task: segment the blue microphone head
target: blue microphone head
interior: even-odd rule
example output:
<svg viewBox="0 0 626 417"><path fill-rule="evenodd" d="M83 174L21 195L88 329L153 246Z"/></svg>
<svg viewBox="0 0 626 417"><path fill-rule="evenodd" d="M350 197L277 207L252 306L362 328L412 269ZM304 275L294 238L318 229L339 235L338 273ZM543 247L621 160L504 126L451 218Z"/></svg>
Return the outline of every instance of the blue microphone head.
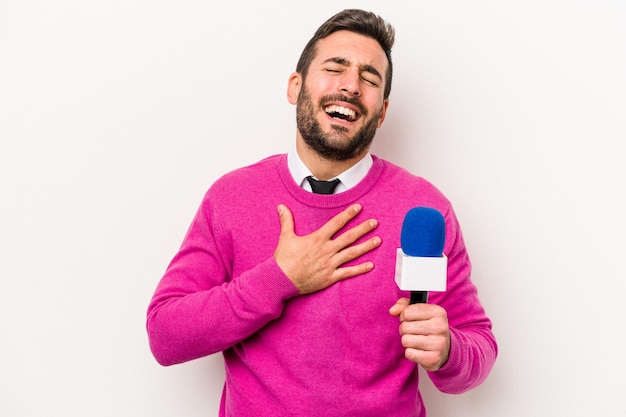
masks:
<svg viewBox="0 0 626 417"><path fill-rule="evenodd" d="M402 250L407 256L422 257L437 257L441 256L445 242L445 222L441 213L433 208L425 207L415 207L408 211L403 222L401 233L401 246Z"/></svg>

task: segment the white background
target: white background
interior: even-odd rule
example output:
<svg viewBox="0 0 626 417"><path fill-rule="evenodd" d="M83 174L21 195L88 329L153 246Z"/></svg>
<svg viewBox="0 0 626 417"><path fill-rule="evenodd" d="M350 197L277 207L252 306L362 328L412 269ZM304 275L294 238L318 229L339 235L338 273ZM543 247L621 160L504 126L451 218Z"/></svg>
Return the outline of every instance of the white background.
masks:
<svg viewBox="0 0 626 417"><path fill-rule="evenodd" d="M357 6L377 12L396 25L395 74L388 117L375 142L374 152L431 180L454 202L474 264L474 276L500 345L500 356L490 377L480 388L456 397L435 392L428 380L422 383L430 416L534 417L563 416L621 416L626 408L624 348L624 235L626 231L624 144L626 137L626 5L619 0L465 1L350 1L282 2L119 0L0 0L0 416L216 416L224 376L220 355L165 369L156 364L149 351L144 327L146 307L157 282L180 243L206 188L223 173L294 146L296 110L286 101L286 83L301 50L318 25L340 9Z"/></svg>

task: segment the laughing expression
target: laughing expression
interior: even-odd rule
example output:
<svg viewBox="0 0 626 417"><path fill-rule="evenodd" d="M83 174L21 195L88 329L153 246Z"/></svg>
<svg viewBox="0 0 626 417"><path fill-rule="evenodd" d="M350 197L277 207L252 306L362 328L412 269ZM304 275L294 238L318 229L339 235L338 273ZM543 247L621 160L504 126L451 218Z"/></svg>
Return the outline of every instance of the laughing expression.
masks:
<svg viewBox="0 0 626 417"><path fill-rule="evenodd" d="M299 137L310 148L325 159L341 161L362 157L368 150L375 135L376 129L382 125L388 102L383 96L386 70L388 63L385 53L374 39L346 31L339 31L317 42L316 54L305 77L295 72L290 79L288 94L291 103L297 104L297 122Z"/></svg>

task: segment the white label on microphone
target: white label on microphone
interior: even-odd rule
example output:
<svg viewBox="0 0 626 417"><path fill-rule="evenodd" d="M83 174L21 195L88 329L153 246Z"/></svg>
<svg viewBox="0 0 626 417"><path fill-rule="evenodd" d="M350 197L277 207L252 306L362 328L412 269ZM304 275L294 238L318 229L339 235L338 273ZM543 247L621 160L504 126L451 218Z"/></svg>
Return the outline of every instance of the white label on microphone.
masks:
<svg viewBox="0 0 626 417"><path fill-rule="evenodd" d="M399 247L397 251L395 281L400 289L404 291L437 291L441 292L446 291L447 283L447 257L443 254L439 257L423 257L407 256Z"/></svg>

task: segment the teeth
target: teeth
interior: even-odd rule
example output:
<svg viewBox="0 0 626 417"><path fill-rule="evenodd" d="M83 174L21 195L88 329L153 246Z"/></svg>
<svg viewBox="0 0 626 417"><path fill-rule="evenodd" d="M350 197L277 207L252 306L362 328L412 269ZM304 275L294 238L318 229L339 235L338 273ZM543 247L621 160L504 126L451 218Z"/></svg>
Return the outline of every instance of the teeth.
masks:
<svg viewBox="0 0 626 417"><path fill-rule="evenodd" d="M338 113L342 114L346 116L352 121L356 119L356 112L353 110L340 106L334 105L333 105L326 107L325 110L328 114L334 113Z"/></svg>

